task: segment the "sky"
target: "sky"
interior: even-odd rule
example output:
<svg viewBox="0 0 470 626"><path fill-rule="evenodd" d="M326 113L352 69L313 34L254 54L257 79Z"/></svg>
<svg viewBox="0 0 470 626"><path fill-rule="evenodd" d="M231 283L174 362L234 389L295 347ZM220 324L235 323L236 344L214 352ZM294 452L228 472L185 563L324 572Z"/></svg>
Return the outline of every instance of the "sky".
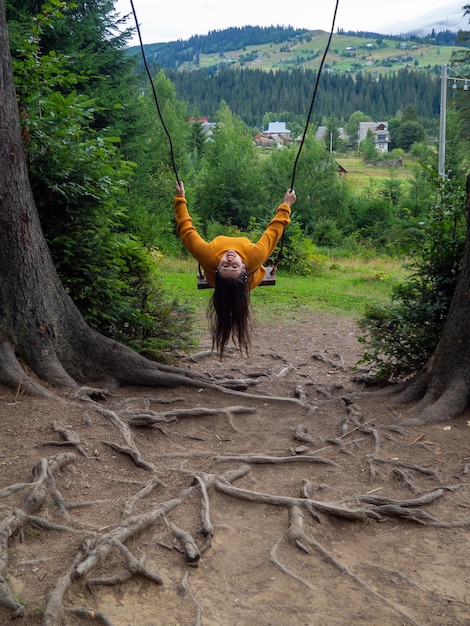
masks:
<svg viewBox="0 0 470 626"><path fill-rule="evenodd" d="M277 0L169 0L168 4L160 0L133 0L144 44L183 40L195 35L206 35L209 31L241 26L290 26L312 30L320 29L330 31L337 0L297 0L291 4ZM437 30L469 30L469 16L464 17L462 8L469 0L378 0L369 3L362 0L339 0L334 29L373 31L382 34L399 34L421 29L420 34L430 33L433 27ZM116 0L115 9L122 16L132 13L131 0ZM128 26L135 24L132 14ZM138 44L137 36L129 43Z"/></svg>

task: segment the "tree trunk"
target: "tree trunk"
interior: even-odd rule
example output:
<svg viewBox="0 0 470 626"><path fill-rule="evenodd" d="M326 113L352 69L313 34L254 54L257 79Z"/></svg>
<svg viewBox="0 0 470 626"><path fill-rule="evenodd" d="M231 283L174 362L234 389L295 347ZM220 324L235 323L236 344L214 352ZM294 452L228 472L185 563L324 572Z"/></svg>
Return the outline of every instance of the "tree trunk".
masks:
<svg viewBox="0 0 470 626"><path fill-rule="evenodd" d="M95 332L88 326L61 284L53 263L42 231L29 182L20 133L20 125L12 72L4 0L0 0L0 384L21 388L25 392L53 395L40 381L64 388L77 388L79 383L94 381L117 385L121 384L163 386L200 385L202 377L184 369L158 365L145 359L126 347Z"/></svg>
<svg viewBox="0 0 470 626"><path fill-rule="evenodd" d="M443 421L459 416L470 405L470 174L468 175L466 190L466 207L467 229L463 263L462 268L439 343L427 363L399 396L399 402L409 402L420 400L413 410L414 416L407 422L415 425Z"/></svg>

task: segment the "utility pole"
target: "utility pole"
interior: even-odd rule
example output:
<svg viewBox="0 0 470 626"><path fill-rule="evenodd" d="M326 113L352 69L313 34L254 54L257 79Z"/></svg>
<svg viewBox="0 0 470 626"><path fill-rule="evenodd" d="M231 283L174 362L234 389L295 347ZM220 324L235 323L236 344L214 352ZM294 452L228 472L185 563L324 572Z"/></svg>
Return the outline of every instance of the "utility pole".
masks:
<svg viewBox="0 0 470 626"><path fill-rule="evenodd" d="M440 112L439 148L438 167L438 175L443 178L445 174L445 161L446 139L446 119L447 97L447 80L451 79L453 82L452 89L457 89L458 83L463 82L463 91L468 91L470 79L462 77L449 77L447 72L448 66L444 64L442 67L441 78Z"/></svg>
<svg viewBox="0 0 470 626"><path fill-rule="evenodd" d="M446 129L446 114L447 92L447 65L442 65L441 80L440 109L439 145L438 172L440 177L444 177L445 159Z"/></svg>

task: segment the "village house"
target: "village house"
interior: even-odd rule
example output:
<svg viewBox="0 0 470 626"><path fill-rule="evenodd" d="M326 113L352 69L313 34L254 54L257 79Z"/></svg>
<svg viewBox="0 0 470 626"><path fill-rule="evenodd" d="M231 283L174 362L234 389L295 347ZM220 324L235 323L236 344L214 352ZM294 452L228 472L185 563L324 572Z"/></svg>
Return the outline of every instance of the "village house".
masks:
<svg viewBox="0 0 470 626"><path fill-rule="evenodd" d="M318 140L323 140L324 142L326 135L327 131L327 127L325 126L319 126L317 129L315 137ZM342 141L346 141L349 145L349 138L344 128L339 126L338 130L339 138Z"/></svg>
<svg viewBox="0 0 470 626"><path fill-rule="evenodd" d="M269 122L268 129L256 134L254 140L256 146L262 147L281 148L286 145L292 143L291 131L286 128L286 122Z"/></svg>
<svg viewBox="0 0 470 626"><path fill-rule="evenodd" d="M213 140L212 136L213 134L213 130L216 126L216 123L209 122L206 117L194 118L196 117L190 117L188 120L189 123L197 123L201 124L202 129L208 141Z"/></svg>
<svg viewBox="0 0 470 626"><path fill-rule="evenodd" d="M366 138L368 130L371 130L375 138L375 146L378 151L383 153L388 152L391 140L387 122L359 122L358 139L358 144Z"/></svg>

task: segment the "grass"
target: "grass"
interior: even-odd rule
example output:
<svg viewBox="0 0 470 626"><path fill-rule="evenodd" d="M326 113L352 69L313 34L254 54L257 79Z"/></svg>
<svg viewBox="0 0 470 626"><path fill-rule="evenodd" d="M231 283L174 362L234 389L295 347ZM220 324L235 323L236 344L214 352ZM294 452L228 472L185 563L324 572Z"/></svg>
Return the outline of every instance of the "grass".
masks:
<svg viewBox="0 0 470 626"><path fill-rule="evenodd" d="M346 35L335 33L333 37L327 59L328 66L338 73L354 73L359 70L363 73L378 75L392 74L405 67L416 69L415 63L428 71L445 63L450 63L451 55L457 48L450 46L439 46L422 43L407 46L406 50L400 49L400 42L384 37L365 38L358 35ZM234 50L223 53L201 54L199 58L200 67L212 67L224 62L236 68L243 66L268 71L292 67L318 69L321 61L321 54L325 48L329 34L323 31L312 31L309 38L304 37L296 41L285 41L276 44L270 43L247 46L242 50ZM255 60L241 63L251 53ZM382 45L377 47L377 39L382 39ZM348 46L354 49L348 52Z"/></svg>
<svg viewBox="0 0 470 626"><path fill-rule="evenodd" d="M319 275L311 277L288 275L281 269L278 273L275 287L259 287L251 293L256 318L270 323L280 319L285 321L313 313L322 312L347 317L358 318L363 314L367 303L384 303L389 301L393 285L405 278L405 271L399 262L384 258L364 259L343 259L331 257L327 262ZM192 261L164 259L162 263L162 280L165 287L191 303L196 312L198 319L202 319L212 290L198 290L196 280L197 263Z"/></svg>
<svg viewBox="0 0 470 626"><path fill-rule="evenodd" d="M375 166L371 164L366 164L362 156L358 156L355 154L348 153L335 156L335 160L348 171L347 180L352 180L360 183L372 179L390 179L391 175L399 179L406 180L412 179L416 165L416 161L407 155L403 159L403 167L399 168L389 166L385 167ZM385 158L393 158L385 153Z"/></svg>

